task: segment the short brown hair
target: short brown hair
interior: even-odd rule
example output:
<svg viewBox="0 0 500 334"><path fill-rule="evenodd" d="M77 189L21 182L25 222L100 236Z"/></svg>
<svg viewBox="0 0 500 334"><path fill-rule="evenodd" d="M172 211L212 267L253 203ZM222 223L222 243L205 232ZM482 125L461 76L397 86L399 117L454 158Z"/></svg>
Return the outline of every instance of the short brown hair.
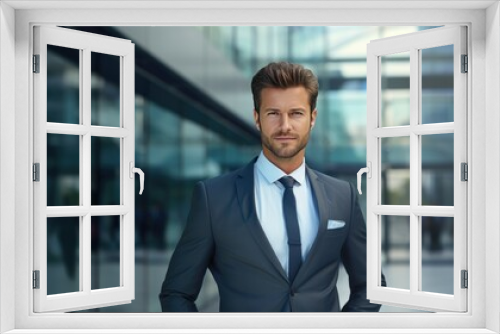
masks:
<svg viewBox="0 0 500 334"><path fill-rule="evenodd" d="M252 79L251 83L251 87L253 98L255 111L259 112L261 100L261 93L264 88L287 88L303 86L309 94L309 100L311 111L315 110L319 86L317 78L311 70L305 68L301 65L287 62L272 62L259 70Z"/></svg>

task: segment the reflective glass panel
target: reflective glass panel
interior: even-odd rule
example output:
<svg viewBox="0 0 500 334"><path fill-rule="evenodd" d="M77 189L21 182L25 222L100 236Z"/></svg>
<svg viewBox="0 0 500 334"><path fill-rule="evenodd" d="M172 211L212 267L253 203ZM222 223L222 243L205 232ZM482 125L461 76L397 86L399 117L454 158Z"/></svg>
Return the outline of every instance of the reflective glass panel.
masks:
<svg viewBox="0 0 500 334"><path fill-rule="evenodd" d="M422 291L449 294L454 294L453 287L454 278L453 274L454 266L454 219L451 217L422 217L422 239L422 275Z"/></svg>
<svg viewBox="0 0 500 334"><path fill-rule="evenodd" d="M421 124L447 122L453 122L454 118L454 72L453 68L454 64L453 44L447 46L443 46L421 50L421 87L422 91L421 96Z"/></svg>
<svg viewBox="0 0 500 334"><path fill-rule="evenodd" d="M79 168L80 156L79 152L80 142L79 136L73 135L51 134L47 134L47 206L59 206L80 205L79 192L80 185Z"/></svg>
<svg viewBox="0 0 500 334"><path fill-rule="evenodd" d="M410 53L408 52L381 56L380 64L381 86L381 127L410 125Z"/></svg>
<svg viewBox="0 0 500 334"><path fill-rule="evenodd" d="M410 144L409 137L393 137L389 138L381 138L381 205L409 205L410 183L410 169L409 165L410 157Z"/></svg>
<svg viewBox="0 0 500 334"><path fill-rule="evenodd" d="M80 217L58 217L56 218L47 218L47 293L48 295L80 291L79 280L79 266L80 262L79 255L79 243Z"/></svg>
<svg viewBox="0 0 500 334"><path fill-rule="evenodd" d="M101 53L91 52L91 125L120 127L120 57L118 56L103 54Z"/></svg>
<svg viewBox="0 0 500 334"><path fill-rule="evenodd" d="M100 289L120 286L120 216L93 216L91 222L91 289Z"/></svg>
<svg viewBox="0 0 500 334"><path fill-rule="evenodd" d="M91 177L92 201L92 205L120 205L120 144L121 140L119 138L97 137L91 137L91 168L92 172Z"/></svg>
<svg viewBox="0 0 500 334"><path fill-rule="evenodd" d="M47 122L79 124L80 120L80 99L79 86L80 77L79 68L80 50L51 45L47 45Z"/></svg>
<svg viewBox="0 0 500 334"><path fill-rule="evenodd" d="M454 206L454 134L446 134L426 135L421 137L422 177L422 205L449 206Z"/></svg>
<svg viewBox="0 0 500 334"><path fill-rule="evenodd" d="M405 289L410 289L410 220L408 216L381 216L381 267L387 283L387 287Z"/></svg>

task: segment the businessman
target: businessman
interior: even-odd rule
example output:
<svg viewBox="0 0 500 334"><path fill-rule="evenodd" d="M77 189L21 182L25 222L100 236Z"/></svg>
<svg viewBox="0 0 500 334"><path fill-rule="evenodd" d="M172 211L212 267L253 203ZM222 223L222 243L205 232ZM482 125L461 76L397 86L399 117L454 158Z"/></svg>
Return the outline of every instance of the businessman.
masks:
<svg viewBox="0 0 500 334"><path fill-rule="evenodd" d="M318 92L318 81L312 72L300 65L282 62L269 64L256 73L251 82L254 105L255 124L261 135L262 149L260 155L244 167L231 173L198 183L195 188L186 227L173 255L159 296L163 312L197 312L195 303L208 267L218 286L221 312L326 312L345 311L376 312L381 307L366 300L366 228L354 188L348 183L320 173L308 167L305 162L305 150L317 117L316 103ZM341 262L349 275L350 297L344 306L340 308L336 284Z"/></svg>

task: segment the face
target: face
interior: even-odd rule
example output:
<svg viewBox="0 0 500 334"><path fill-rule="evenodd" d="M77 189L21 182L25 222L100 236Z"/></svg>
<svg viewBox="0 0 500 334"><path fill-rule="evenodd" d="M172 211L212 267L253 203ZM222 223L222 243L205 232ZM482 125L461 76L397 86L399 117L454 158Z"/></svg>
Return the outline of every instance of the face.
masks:
<svg viewBox="0 0 500 334"><path fill-rule="evenodd" d="M260 113L254 112L255 121L261 132L261 137L263 148L263 152L269 160L279 167L281 164L292 163L296 163L301 164L305 153L305 149L310 136L310 132L315 122L317 112L316 109L311 112L309 101L309 95L304 87L300 86L285 89L277 88L264 88L261 93L261 98Z"/></svg>

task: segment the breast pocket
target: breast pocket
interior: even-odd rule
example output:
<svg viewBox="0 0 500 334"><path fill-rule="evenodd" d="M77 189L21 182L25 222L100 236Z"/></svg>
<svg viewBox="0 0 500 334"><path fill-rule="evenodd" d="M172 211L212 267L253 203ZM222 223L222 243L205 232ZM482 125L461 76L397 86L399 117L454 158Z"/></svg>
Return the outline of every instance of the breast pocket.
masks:
<svg viewBox="0 0 500 334"><path fill-rule="evenodd" d="M329 219L327 222L327 228L325 234L328 237L341 237L345 235L347 229L347 225L345 220L339 219Z"/></svg>

